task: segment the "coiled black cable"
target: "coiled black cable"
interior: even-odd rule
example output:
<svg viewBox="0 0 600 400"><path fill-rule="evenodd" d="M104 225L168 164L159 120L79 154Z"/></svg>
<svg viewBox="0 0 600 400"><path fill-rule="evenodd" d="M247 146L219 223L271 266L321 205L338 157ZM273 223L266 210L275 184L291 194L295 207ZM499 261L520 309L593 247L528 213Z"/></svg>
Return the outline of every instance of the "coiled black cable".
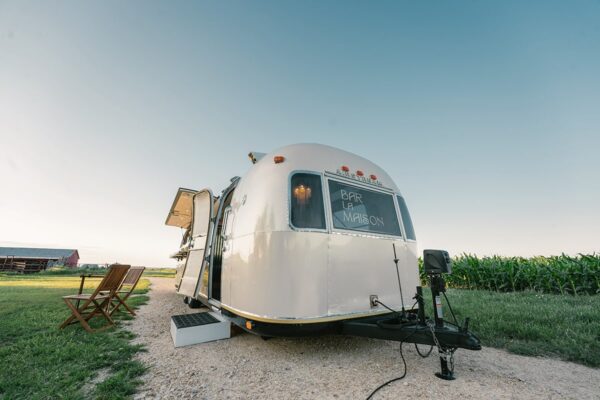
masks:
<svg viewBox="0 0 600 400"><path fill-rule="evenodd" d="M394 313L400 313L397 311L392 309L386 305L382 302L378 300L374 300L374 303L382 305L383 307Z"/></svg>
<svg viewBox="0 0 600 400"><path fill-rule="evenodd" d="M379 300L374 300L374 303L382 305L385 308L390 311L394 313L400 314L402 312L400 311L396 311L389 307ZM411 307L408 311L413 310L415 305L417 304L417 300Z"/></svg>
<svg viewBox="0 0 600 400"><path fill-rule="evenodd" d="M402 379L406 376L407 372L407 365L402 351L402 347L404 342L400 342L399 350L400 354L404 367L404 371L402 375L387 381L380 385L372 391L366 399L367 400L371 400L373 396L380 390L386 386L394 382L398 381ZM387 309L395 313L400 313L392 309L377 299L375 302L381 305ZM415 333L417 329L417 325L415 325L414 331L406 337L408 338ZM418 303L416 302L412 305L411 310Z"/></svg>
<svg viewBox="0 0 600 400"><path fill-rule="evenodd" d="M414 343L414 344L416 351L420 357L425 358L429 357L431 354L433 350L434 346L432 345L431 344L430 348L427 353L423 354L421 353L417 343Z"/></svg>
<svg viewBox="0 0 600 400"><path fill-rule="evenodd" d="M399 352L404 366L404 371L402 375L396 378L394 378L382 384L372 391L366 399L367 400L371 400L374 394L384 387L394 382L402 379L406 376L407 372L407 365L403 354L402 349L403 342L400 342Z"/></svg>
<svg viewBox="0 0 600 400"><path fill-rule="evenodd" d="M366 399L367 400L371 400L374 394L386 386L394 382L398 381L402 379L406 376L407 372L407 365L402 350L402 346L405 342L400 342L400 346L399 350L404 367L404 373L400 376L385 382L372 391ZM453 311L449 301L445 293L442 292L450 310L452 316L454 320L454 324L447 321L443 321L460 329L457 319ZM430 356L435 346L431 345L427 353L423 354L418 347L417 343L414 343L416 351L422 358L426 358ZM375 299L375 303L380 304L391 312L400 314L400 312L392 309L380 301ZM417 327L415 324L415 329L407 338L416 332ZM416 302L412 305L411 310L418 303ZM455 348L450 351L456 350Z"/></svg>

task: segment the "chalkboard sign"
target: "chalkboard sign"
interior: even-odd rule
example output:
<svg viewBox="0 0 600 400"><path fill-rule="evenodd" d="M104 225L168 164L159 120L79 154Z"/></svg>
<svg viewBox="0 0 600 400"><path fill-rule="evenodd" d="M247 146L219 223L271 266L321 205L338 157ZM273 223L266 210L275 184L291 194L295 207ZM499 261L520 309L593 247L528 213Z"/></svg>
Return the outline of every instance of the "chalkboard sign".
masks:
<svg viewBox="0 0 600 400"><path fill-rule="evenodd" d="M401 236L400 226L396 212L392 195L369 190L331 180L329 180L329 188L334 227L340 229L377 233L397 236Z"/></svg>

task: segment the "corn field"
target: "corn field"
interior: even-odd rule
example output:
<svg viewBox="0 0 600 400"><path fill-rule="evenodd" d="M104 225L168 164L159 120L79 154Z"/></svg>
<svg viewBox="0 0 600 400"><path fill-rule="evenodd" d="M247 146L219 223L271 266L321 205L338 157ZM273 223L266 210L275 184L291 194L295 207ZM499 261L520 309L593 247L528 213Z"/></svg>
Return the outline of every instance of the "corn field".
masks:
<svg viewBox="0 0 600 400"><path fill-rule="evenodd" d="M534 290L539 292L577 295L582 294L600 294L600 254L583 254L573 257L564 254L560 256L524 258L520 257L504 257L496 256L479 258L469 253L453 258L452 273L444 277L449 287L471 289L480 289L496 291L511 291ZM422 283L426 282L426 276L423 271L421 258L419 264Z"/></svg>

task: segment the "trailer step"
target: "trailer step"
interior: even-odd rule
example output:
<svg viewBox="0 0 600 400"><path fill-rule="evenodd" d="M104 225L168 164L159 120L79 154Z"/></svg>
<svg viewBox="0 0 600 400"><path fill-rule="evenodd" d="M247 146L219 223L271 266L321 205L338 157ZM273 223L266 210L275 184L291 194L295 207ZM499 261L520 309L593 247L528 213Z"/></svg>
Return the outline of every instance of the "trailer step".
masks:
<svg viewBox="0 0 600 400"><path fill-rule="evenodd" d="M200 313L177 315L171 317L171 334L175 347L179 347L230 338L231 334L231 323L222 316L214 312L200 312Z"/></svg>

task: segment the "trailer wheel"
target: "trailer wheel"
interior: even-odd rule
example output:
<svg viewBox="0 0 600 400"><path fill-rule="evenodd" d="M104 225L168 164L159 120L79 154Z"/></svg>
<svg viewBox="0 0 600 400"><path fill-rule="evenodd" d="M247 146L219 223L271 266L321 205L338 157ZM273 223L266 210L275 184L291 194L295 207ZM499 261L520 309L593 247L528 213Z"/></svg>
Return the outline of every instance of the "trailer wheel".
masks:
<svg viewBox="0 0 600 400"><path fill-rule="evenodd" d="M188 298L188 304L187 302L188 307L194 309L201 308L203 305L199 300L191 298Z"/></svg>

